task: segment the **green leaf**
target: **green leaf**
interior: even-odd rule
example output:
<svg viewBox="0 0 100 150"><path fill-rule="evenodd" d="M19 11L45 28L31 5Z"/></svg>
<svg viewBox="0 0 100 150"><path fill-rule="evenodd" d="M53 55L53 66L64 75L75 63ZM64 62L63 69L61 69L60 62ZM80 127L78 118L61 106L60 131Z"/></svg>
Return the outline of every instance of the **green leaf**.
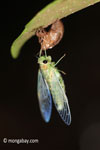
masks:
<svg viewBox="0 0 100 150"><path fill-rule="evenodd" d="M98 2L100 2L100 0L54 0L54 1L41 10L40 12L35 15L25 27L25 29L23 31L16 40L12 43L11 48L11 54L13 58L17 58L19 54L21 49L25 42L33 36L34 36L37 29L41 27L45 28L46 27L54 22L58 19L61 19L69 15L82 9L94 4Z"/></svg>

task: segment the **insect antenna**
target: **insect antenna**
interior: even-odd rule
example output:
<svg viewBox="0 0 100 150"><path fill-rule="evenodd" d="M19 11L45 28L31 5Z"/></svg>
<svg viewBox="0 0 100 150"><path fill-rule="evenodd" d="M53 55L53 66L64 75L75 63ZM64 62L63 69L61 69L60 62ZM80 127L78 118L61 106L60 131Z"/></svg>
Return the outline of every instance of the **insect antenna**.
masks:
<svg viewBox="0 0 100 150"><path fill-rule="evenodd" d="M47 54L45 49L45 57L47 57Z"/></svg>
<svg viewBox="0 0 100 150"><path fill-rule="evenodd" d="M56 63L54 66L56 66L66 55L65 53Z"/></svg>
<svg viewBox="0 0 100 150"><path fill-rule="evenodd" d="M40 58L43 53L43 50L41 49L40 48L39 56ZM45 57L47 57L47 54L45 49L44 52Z"/></svg>

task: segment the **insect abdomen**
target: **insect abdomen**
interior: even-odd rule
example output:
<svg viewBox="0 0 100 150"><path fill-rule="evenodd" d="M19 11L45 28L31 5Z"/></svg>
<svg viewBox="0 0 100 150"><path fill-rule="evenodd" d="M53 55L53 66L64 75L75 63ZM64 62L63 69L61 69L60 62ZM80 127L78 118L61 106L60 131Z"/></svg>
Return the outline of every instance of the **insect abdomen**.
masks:
<svg viewBox="0 0 100 150"><path fill-rule="evenodd" d="M58 110L62 110L64 106L63 102L60 98L59 100L59 92L56 88L57 84L56 86L57 81L59 85L60 83L59 87L60 85L65 92L65 89L64 82L60 74L56 68L52 68L50 69L49 67L49 70L45 72L44 70L44 75L49 86L49 88L53 97L53 99L55 99L56 104L59 104L57 106Z"/></svg>

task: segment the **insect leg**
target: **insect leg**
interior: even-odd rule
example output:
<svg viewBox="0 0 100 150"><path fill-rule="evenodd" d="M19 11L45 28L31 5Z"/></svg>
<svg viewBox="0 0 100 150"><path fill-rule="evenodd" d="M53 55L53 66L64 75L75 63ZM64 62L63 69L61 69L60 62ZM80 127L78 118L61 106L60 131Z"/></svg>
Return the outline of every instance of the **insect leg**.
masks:
<svg viewBox="0 0 100 150"><path fill-rule="evenodd" d="M56 66L66 55L65 53L56 63L54 66Z"/></svg>
<svg viewBox="0 0 100 150"><path fill-rule="evenodd" d="M58 69L58 71L65 75L66 75L66 72L63 71Z"/></svg>
<svg viewBox="0 0 100 150"><path fill-rule="evenodd" d="M41 57L42 51L42 49L40 49L39 57Z"/></svg>

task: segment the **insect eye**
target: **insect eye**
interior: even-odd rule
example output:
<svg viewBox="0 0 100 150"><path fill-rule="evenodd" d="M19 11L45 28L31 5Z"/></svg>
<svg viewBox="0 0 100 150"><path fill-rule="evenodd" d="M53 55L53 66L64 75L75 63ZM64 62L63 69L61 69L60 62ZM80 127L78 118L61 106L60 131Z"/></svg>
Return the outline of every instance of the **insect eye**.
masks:
<svg viewBox="0 0 100 150"><path fill-rule="evenodd" d="M49 61L46 60L44 60L43 63L45 64Z"/></svg>

